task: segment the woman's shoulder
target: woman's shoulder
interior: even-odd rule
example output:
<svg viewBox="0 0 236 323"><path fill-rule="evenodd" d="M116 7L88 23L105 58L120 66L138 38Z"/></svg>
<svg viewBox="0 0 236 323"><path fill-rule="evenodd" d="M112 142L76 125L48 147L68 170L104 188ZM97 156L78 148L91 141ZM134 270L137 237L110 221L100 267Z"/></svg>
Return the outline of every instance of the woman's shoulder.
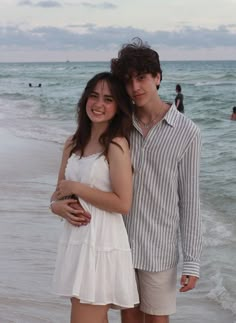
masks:
<svg viewBox="0 0 236 323"><path fill-rule="evenodd" d="M120 146L120 147L125 149L129 148L129 144L126 138L124 137L116 137L112 139L111 145L114 145L112 146L116 145Z"/></svg>
<svg viewBox="0 0 236 323"><path fill-rule="evenodd" d="M65 142L64 146L64 150L71 150L73 145L73 135L72 135L68 137Z"/></svg>
<svg viewBox="0 0 236 323"><path fill-rule="evenodd" d="M108 160L111 156L119 158L119 156L126 154L124 155L126 155L130 153L129 144L126 138L122 137L117 137L113 138L109 146L108 153Z"/></svg>

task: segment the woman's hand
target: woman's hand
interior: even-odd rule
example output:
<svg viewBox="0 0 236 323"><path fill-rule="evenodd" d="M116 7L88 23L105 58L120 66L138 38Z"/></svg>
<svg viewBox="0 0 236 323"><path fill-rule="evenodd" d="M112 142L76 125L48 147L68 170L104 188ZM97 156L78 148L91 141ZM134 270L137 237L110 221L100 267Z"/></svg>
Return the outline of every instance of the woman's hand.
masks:
<svg viewBox="0 0 236 323"><path fill-rule="evenodd" d="M60 199L64 197L65 196L71 195L75 192L73 192L76 182L68 180L61 180L58 185L57 190L57 198Z"/></svg>
<svg viewBox="0 0 236 323"><path fill-rule="evenodd" d="M91 215L83 209L79 202L78 202L73 199L67 199L63 200L55 201L55 202L51 204L51 211L56 214L60 216L66 220L71 224L77 226L86 225L90 222L91 218Z"/></svg>

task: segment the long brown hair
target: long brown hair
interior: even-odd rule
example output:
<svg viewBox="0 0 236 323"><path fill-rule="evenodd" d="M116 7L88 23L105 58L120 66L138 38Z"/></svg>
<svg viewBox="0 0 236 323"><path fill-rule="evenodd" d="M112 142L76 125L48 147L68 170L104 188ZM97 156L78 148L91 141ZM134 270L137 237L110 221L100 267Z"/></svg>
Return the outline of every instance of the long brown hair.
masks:
<svg viewBox="0 0 236 323"><path fill-rule="evenodd" d="M85 88L77 105L77 120L78 126L76 131L72 138L72 147L71 154L75 152L79 151L82 158L85 148L89 141L91 134L91 121L88 116L86 112L86 106L88 98L93 91L95 87L99 81L104 81L106 82L117 105L117 111L115 115L104 132L99 139L100 144L104 147L104 155L107 156L109 145L115 137L125 137L129 143L129 139L132 126L132 103L128 95L122 82L114 75L109 72L101 72L103 73L96 74L93 78L89 80Z"/></svg>

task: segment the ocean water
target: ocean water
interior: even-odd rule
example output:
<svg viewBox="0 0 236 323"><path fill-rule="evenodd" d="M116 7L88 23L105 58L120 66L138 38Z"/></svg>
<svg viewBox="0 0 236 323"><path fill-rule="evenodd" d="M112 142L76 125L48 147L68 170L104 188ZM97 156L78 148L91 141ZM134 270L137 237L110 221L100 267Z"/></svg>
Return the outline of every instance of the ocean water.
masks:
<svg viewBox="0 0 236 323"><path fill-rule="evenodd" d="M201 210L203 218L204 248L202 256L201 277L197 289L186 295L178 295L178 312L173 318L173 322L219 322L231 323L236 322L236 122L229 120L232 109L236 104L236 61L189 61L187 62L162 62L163 79L159 93L163 99L170 102L175 99L175 84L180 82L184 94L185 114L200 127L202 134L202 153L200 183L201 199ZM30 172L22 173L22 180L9 181L7 174L1 178L1 192L14 192L14 203L8 204L13 195L1 194L0 203L1 218L0 223L0 323L14 322L23 323L51 322L68 323L69 303L52 295L50 287L60 226L60 222L45 211L56 181L58 166L51 161L46 171L44 167L39 177ZM75 106L86 83L91 76L100 71L109 70L109 62L75 63L30 63L0 64L0 129L7 129L12 137L23 140L31 139L38 148L37 156L26 151L19 151L19 162L24 160L23 154L29 154L27 161L45 157L45 166L52 147L59 158L62 145L67 137L75 130ZM110 312L110 322L119 323L119 318L117 312ZM17 151L17 139L13 143L9 142L9 150ZM34 86L42 83L41 87L28 87L29 82ZM202 310L196 313L195 303ZM1 159L5 157L0 148ZM30 169L26 162L25 168Z"/></svg>

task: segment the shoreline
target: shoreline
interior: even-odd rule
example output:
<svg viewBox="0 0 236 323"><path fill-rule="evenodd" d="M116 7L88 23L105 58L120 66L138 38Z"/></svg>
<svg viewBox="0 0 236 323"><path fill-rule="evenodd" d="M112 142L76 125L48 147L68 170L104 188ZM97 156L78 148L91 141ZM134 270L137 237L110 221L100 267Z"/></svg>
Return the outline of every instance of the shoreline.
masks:
<svg viewBox="0 0 236 323"><path fill-rule="evenodd" d="M39 140L27 138L17 137L11 132L8 129L0 128L0 150L1 160L0 175L3 179L11 177L22 178L31 178L37 176L41 176L54 173L57 175L60 163L61 149L59 144L57 145L53 143L48 142L44 142ZM40 164L40 168L37 168L37 164Z"/></svg>

